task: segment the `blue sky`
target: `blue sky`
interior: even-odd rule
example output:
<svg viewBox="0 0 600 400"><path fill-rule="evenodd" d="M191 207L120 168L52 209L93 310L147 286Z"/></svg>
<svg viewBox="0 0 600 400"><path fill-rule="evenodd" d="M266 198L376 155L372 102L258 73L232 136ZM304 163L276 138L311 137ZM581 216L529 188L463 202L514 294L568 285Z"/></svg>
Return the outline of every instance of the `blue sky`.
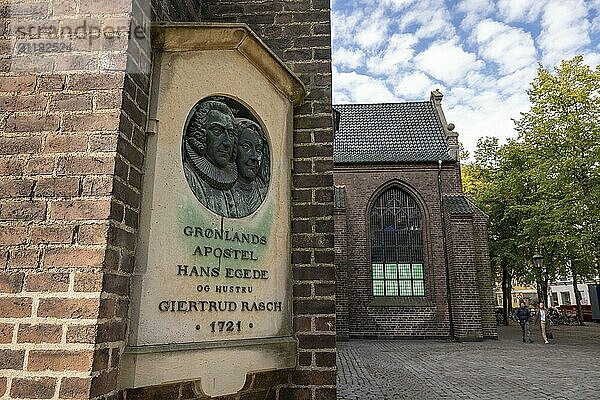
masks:
<svg viewBox="0 0 600 400"><path fill-rule="evenodd" d="M516 137L511 118L519 118L519 113L530 109L525 91L535 76L538 63L551 69L562 60L581 53L589 66L600 64L600 0L472 0L454 1L432 0L332 0L334 104L347 103L371 103L428 100L431 90L440 89L444 95L443 106L448 122L455 123L459 139L472 154L478 138L486 136Z"/></svg>

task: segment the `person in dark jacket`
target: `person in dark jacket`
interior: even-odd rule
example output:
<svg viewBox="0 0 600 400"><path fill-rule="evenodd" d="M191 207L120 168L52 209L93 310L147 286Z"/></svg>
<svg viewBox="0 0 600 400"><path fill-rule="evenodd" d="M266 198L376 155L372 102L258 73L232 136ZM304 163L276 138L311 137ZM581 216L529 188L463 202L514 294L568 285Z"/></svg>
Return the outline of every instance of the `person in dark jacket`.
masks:
<svg viewBox="0 0 600 400"><path fill-rule="evenodd" d="M523 342L526 342L526 338L531 344L533 341L531 335L529 326L530 318L530 312L529 307L526 306L525 302L521 301L520 303L520 307L517 309L516 314L520 324L522 332L522 338Z"/></svg>

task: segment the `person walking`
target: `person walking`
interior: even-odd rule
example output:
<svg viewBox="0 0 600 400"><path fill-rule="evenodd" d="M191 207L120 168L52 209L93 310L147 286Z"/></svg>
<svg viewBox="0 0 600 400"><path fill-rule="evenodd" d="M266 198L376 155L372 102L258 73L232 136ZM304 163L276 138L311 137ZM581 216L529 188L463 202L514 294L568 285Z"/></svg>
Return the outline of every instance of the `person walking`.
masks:
<svg viewBox="0 0 600 400"><path fill-rule="evenodd" d="M547 332L549 332L550 318L548 313L544 306L543 302L540 302L536 315L534 323L536 324L540 323L541 334L545 344L548 344Z"/></svg>
<svg viewBox="0 0 600 400"><path fill-rule="evenodd" d="M530 320L530 312L529 307L526 306L525 302L521 301L520 303L520 307L517 309L516 314L520 324L522 332L522 338L523 342L526 342L526 338L531 344L533 341L531 336L529 324Z"/></svg>

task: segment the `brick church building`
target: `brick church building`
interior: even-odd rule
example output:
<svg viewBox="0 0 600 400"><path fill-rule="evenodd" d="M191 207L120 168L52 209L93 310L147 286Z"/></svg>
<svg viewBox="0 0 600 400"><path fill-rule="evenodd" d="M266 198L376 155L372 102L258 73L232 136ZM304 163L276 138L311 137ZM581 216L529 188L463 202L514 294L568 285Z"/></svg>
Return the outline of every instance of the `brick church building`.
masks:
<svg viewBox="0 0 600 400"><path fill-rule="evenodd" d="M497 337L493 312L492 282L487 245L486 215L462 195L458 137L453 124L448 124L441 107L442 94L437 90L431 93L430 101L380 104L351 104L335 106L334 172L335 198L336 305L337 333L339 339L355 338L434 337L462 340L478 340Z"/></svg>

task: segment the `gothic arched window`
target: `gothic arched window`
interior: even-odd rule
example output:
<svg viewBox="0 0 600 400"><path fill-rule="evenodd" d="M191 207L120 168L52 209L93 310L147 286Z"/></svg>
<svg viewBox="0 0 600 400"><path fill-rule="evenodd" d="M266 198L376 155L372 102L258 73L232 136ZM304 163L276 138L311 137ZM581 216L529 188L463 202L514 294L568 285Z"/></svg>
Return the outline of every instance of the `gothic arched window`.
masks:
<svg viewBox="0 0 600 400"><path fill-rule="evenodd" d="M370 216L371 250L373 296L402 296L421 297L425 296L422 218L420 208L412 196L403 190L394 186L383 192L372 205Z"/></svg>

